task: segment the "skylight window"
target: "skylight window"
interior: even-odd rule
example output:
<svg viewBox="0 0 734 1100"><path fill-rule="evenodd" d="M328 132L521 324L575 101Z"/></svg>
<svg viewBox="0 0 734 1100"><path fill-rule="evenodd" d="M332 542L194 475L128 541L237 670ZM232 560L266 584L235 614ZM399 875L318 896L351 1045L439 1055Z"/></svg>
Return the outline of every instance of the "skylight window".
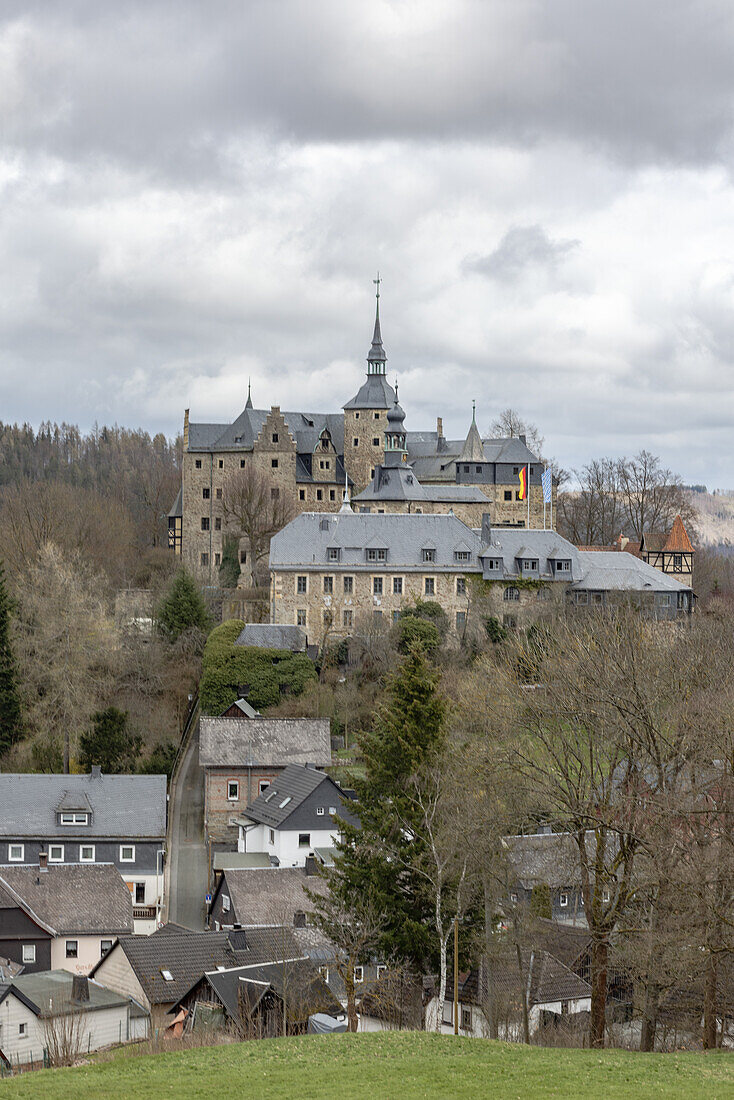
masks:
<svg viewBox="0 0 734 1100"><path fill-rule="evenodd" d="M277 793L275 789L273 789L266 795L264 800L266 803L276 796Z"/></svg>
<svg viewBox="0 0 734 1100"><path fill-rule="evenodd" d="M287 796L280 804L279 808L282 809L287 806L292 799L291 796Z"/></svg>
<svg viewBox="0 0 734 1100"><path fill-rule="evenodd" d="M170 982L174 981L172 973L167 969L161 969L161 974L165 981Z"/></svg>

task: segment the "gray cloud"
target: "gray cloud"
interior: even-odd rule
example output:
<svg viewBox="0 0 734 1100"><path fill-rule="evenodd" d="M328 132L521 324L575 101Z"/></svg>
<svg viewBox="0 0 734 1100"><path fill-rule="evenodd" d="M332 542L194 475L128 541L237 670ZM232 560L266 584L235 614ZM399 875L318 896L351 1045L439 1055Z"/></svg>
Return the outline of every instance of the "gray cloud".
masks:
<svg viewBox="0 0 734 1100"><path fill-rule="evenodd" d="M552 240L541 225L514 226L505 233L498 245L492 252L484 256L471 255L462 264L464 271L477 273L501 280L515 280L529 269L555 269L559 263L579 246L580 241L571 239L560 239Z"/></svg>

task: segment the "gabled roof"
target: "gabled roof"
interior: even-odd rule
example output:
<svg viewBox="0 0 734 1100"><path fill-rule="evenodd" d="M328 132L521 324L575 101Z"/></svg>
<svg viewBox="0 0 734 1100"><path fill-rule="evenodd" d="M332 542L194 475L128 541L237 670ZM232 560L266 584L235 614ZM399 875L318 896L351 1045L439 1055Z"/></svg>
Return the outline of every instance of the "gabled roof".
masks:
<svg viewBox="0 0 734 1100"><path fill-rule="evenodd" d="M495 998L498 994L510 999L520 1010L523 989L528 988L529 1007L547 1005L561 1001L589 999L591 995L591 986L552 955L541 949L525 953L524 972L521 982L514 953L505 947L495 957L484 959L482 965L460 975L459 990L459 1002L486 1007L491 993ZM447 977L446 1000L453 999L453 974Z"/></svg>
<svg viewBox="0 0 734 1100"><path fill-rule="evenodd" d="M218 452L225 451L252 450L255 441L272 410L245 408L231 424L189 424L189 451ZM343 454L343 416L338 413L280 412L296 445L296 452L302 454L312 454L324 428L328 430L337 452Z"/></svg>
<svg viewBox="0 0 734 1100"><path fill-rule="evenodd" d="M199 762L202 767L283 766L287 764L314 764L318 767L328 767L331 763L330 719L248 717L236 718L202 716L200 720Z"/></svg>
<svg viewBox="0 0 734 1100"><path fill-rule="evenodd" d="M573 589L585 590L657 592L691 592L690 586L682 584L679 580L655 568L633 554L610 551L578 551L584 575L578 579L574 578Z"/></svg>
<svg viewBox="0 0 734 1100"><path fill-rule="evenodd" d="M354 824L358 824L358 819L342 803L343 792L331 777L312 768L294 765L289 765L254 802L247 807L244 815L254 822L263 824L273 828L298 827L298 812L305 801L321 786L325 812L323 816L323 827L327 829L332 825L328 812L330 805L335 807L336 815Z"/></svg>
<svg viewBox="0 0 734 1100"><path fill-rule="evenodd" d="M668 552L693 553L693 547L680 515L677 515L669 532L664 549Z"/></svg>
<svg viewBox="0 0 734 1100"><path fill-rule="evenodd" d="M12 866L0 867L0 888L15 895L31 916L55 934L108 934L112 936L132 931L133 923L131 895L117 869L111 864L50 864L45 872L34 866Z"/></svg>
<svg viewBox="0 0 734 1100"><path fill-rule="evenodd" d="M269 964L244 966L205 972L206 983L213 989L230 1019L240 1020L240 997L245 996L250 1011L254 1009L268 990L273 990L280 998L286 991L292 1002L287 1011L299 1017L309 1015L315 1011L326 1011L332 1013L341 1013L343 1009L308 958L301 956L298 947L294 942L295 954L277 957ZM179 1006L174 1004L172 1012Z"/></svg>
<svg viewBox="0 0 734 1100"><path fill-rule="evenodd" d="M16 773L0 773L0 837L18 838L77 837L80 832L91 840L95 838L122 838L131 842L140 839L162 839L166 831L166 798L167 780L165 775L79 775ZM85 809L90 806L94 817L90 826L77 826L71 833L69 827L56 824L56 813L62 803L73 809Z"/></svg>
<svg viewBox="0 0 734 1100"><path fill-rule="evenodd" d="M240 713L237 715L247 718L254 718L261 717L260 713L244 699L240 698L230 705L220 717L224 717L230 709L234 708Z"/></svg>
<svg viewBox="0 0 734 1100"><path fill-rule="evenodd" d="M356 504L368 504L374 501L385 500L394 501L398 500L411 501L451 503L484 503L489 507L490 501L479 487L466 485L424 485L420 483L411 465L404 464L400 466L376 467L374 477L366 488L353 499Z"/></svg>
<svg viewBox="0 0 734 1100"><path fill-rule="evenodd" d="M250 623L245 626L234 642L237 646L266 648L270 649L287 650L294 652L305 652L306 646L306 634L299 626L288 624L258 624Z"/></svg>
<svg viewBox="0 0 734 1100"><path fill-rule="evenodd" d="M282 923L293 923L295 912L312 913L315 907L305 889L311 890L316 894L325 894L328 890L327 881L320 875L306 875L305 868L295 867L261 869L230 869L225 871L218 892L226 892L230 897L236 921L246 927Z"/></svg>
<svg viewBox="0 0 734 1100"><path fill-rule="evenodd" d="M266 963L283 957L285 950L289 958L300 953L288 929L271 927L248 930L246 934L239 933L233 934L233 941L247 944L235 950L230 942L230 932L195 932L175 927L165 926L150 936L121 936L112 951L120 949L127 958L150 1004L164 1004L178 1001L207 971L215 970L220 965L227 967ZM110 953L92 969L92 976L102 968L100 981L104 982L104 964L110 957ZM172 980L168 981L162 976L163 969L172 975Z"/></svg>
<svg viewBox="0 0 734 1100"><path fill-rule="evenodd" d="M477 462L481 463L486 462L483 444L477 428L475 420L473 415L471 424L465 441L461 451L458 457L458 462Z"/></svg>
<svg viewBox="0 0 734 1100"><path fill-rule="evenodd" d="M74 975L67 970L54 970L21 975L13 979L0 994L0 1004L8 994L14 994L37 1016L42 1018L66 1012L87 1012L125 1006L129 1003L130 998L111 990L92 980L87 982L88 1000L74 1001L72 996Z"/></svg>

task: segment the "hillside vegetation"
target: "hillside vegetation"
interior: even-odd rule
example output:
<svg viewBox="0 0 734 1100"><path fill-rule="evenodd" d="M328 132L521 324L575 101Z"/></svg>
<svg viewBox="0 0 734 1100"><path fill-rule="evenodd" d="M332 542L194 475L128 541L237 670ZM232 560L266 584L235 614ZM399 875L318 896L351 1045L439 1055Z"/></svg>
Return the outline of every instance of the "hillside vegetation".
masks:
<svg viewBox="0 0 734 1100"><path fill-rule="evenodd" d="M466 1100L502 1097L620 1100L635 1097L698 1100L724 1100L734 1089L734 1063L728 1054L678 1054L637 1056L618 1051L547 1049L464 1038L405 1032L375 1034L307 1037L261 1041L187 1050L179 1053L137 1056L122 1052L109 1062L70 1069L34 1073L0 1083L0 1098L32 1097L36 1100L117 1100L147 1100L151 1097L175 1095L189 1099L228 1096L273 1100L294 1097L304 1100L360 1100L367 1095L376 1098L461 1097Z"/></svg>

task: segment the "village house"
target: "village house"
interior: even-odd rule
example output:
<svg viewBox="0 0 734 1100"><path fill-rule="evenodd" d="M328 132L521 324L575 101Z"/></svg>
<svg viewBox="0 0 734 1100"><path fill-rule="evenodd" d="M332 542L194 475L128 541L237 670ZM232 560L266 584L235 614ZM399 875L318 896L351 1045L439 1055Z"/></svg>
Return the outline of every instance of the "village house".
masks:
<svg viewBox="0 0 734 1100"><path fill-rule="evenodd" d="M544 517L541 459L528 449L524 436L493 439L481 438L474 419L466 437L456 441L444 438L442 418L438 416L435 431L405 432L396 388L387 381L387 357L382 341L378 294L375 324L364 383L339 412L282 412L279 406L256 410L249 391L243 411L230 423L196 423L184 413L182 478L181 489L168 517L168 543L204 584L217 584L228 528L224 497L227 478L249 468L266 480L272 497L295 511L338 512L346 485L357 497L361 507L387 511L406 508L428 512L453 512L475 523L492 500L496 525L540 526ZM237 531L240 565L248 571L250 547ZM397 475L395 461L410 467L412 483ZM529 495L523 498L518 475L525 468Z"/></svg>
<svg viewBox="0 0 734 1100"><path fill-rule="evenodd" d="M0 867L0 953L14 962L23 965L25 973L62 969L78 974L87 974L110 949L116 937L133 931L133 908L130 894L113 865L49 865L43 854L36 866Z"/></svg>
<svg viewBox="0 0 734 1100"><path fill-rule="evenodd" d="M511 870L512 884L509 900L511 904L530 903L534 890L546 886L550 893L551 915L554 921L585 927L587 923L581 886L580 859L575 837L568 833L554 833L549 830L541 833L503 837L503 846L507 854Z"/></svg>
<svg viewBox="0 0 734 1100"><path fill-rule="evenodd" d="M358 816L345 803L353 804L350 795L328 775L310 766L289 765L236 819L239 830L238 850L245 852L266 852L274 866L287 867L305 866L307 857L316 851L333 848L340 835L339 822L343 820L358 827Z"/></svg>
<svg viewBox="0 0 734 1100"><path fill-rule="evenodd" d="M555 531L492 526L490 515L485 512L480 528L469 527L454 515L402 514L354 514L347 505L339 514L302 513L272 538L270 556L271 584L271 619L277 623L294 623L306 631L309 642L321 645L327 637L345 637L396 621L405 608L420 600L438 603L444 609L453 638L464 638L469 630L482 630L490 617L509 629L568 611L602 610L631 602L644 614L660 620L674 620L692 610L692 590L633 555L580 551Z"/></svg>
<svg viewBox="0 0 734 1100"><path fill-rule="evenodd" d="M681 517L677 515L668 533L652 532L643 532L642 538L638 541L632 540L622 534L609 546L587 546L578 548L587 551L624 552L639 558L661 572L673 577L685 585L692 587L695 551Z"/></svg>
<svg viewBox="0 0 734 1100"><path fill-rule="evenodd" d="M289 765L312 765L320 770L331 765L330 719L282 718L264 717L254 711L245 700L239 700L224 714L240 716L200 717L199 762L204 771L205 806L204 811L205 832L210 849L219 843L235 846L242 833L240 818L250 804L254 802Z"/></svg>
<svg viewBox="0 0 734 1100"><path fill-rule="evenodd" d="M164 887L163 864L165 850L167 782L166 775L106 775L94 766L90 774L32 774L0 773L0 875L2 866L38 866L40 854L44 852L49 866L93 866L100 863L116 867L132 897L136 933L144 934L154 930L160 917Z"/></svg>
<svg viewBox="0 0 734 1100"><path fill-rule="evenodd" d="M168 1028L172 1022L168 1015L171 1008L208 971L255 964L264 964L283 957L284 944L290 957L300 954L287 929L262 928L249 930L246 934L240 930L225 932L197 932L172 924L167 924L149 937L125 935L118 938L106 956L99 962L90 975L106 987L135 1000L149 1016L152 1032Z"/></svg>
<svg viewBox="0 0 734 1100"><path fill-rule="evenodd" d="M52 1055L54 1049L68 1047L70 1053L84 1054L141 1037L137 1024L138 1016L129 998L110 990L84 976L72 975L65 970L53 970L42 973L21 975L0 988L0 1062L4 1059L7 1065L43 1062L44 1051Z"/></svg>

